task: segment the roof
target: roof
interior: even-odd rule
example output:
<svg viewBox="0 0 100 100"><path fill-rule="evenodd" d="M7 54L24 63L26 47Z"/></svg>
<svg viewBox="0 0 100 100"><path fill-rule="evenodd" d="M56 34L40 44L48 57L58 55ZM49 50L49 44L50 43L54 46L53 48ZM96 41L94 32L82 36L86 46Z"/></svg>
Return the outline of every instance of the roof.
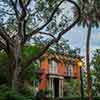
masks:
<svg viewBox="0 0 100 100"><path fill-rule="evenodd" d="M72 55L64 53L59 53L54 51L50 52L49 51L45 53L41 58L49 57L47 58L49 59L57 61L61 61L59 62L63 61L63 62L68 64L69 63L73 63L77 60L83 59L83 57L79 55Z"/></svg>

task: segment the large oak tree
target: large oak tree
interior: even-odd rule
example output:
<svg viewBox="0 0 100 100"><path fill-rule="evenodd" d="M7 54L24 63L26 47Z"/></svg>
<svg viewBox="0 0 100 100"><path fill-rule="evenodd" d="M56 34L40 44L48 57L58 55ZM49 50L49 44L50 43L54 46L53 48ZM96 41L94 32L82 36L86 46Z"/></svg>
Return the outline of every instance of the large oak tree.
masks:
<svg viewBox="0 0 100 100"><path fill-rule="evenodd" d="M80 16L80 10L78 6L75 1L69 0L58 0L60 1L54 0L1 0L0 3L0 49L5 51L7 55L9 58L9 68L8 74L7 76L9 81L9 85L13 88L17 90L18 89L22 86L23 81L22 74L25 68L26 68L34 61L44 54L47 49L53 44L58 42L64 34L76 25L79 20ZM42 34L47 35L51 38L52 36L52 38L38 54L39 55L31 56L30 58L27 62L23 63L22 52L23 52L22 49L27 42L28 41L32 38L32 36L39 34L39 33ZM76 7L78 12L78 15L76 19L71 19L71 23L67 18L62 12L64 8L60 6L64 4L65 9L68 4L67 3L67 2L72 5ZM63 15L60 20L57 20L56 17L59 16L61 15L59 14ZM46 32L49 30L49 31L47 34ZM71 12L72 12L72 10L68 11ZM56 35L56 36L54 35L55 33ZM69 21L69 25L68 23ZM57 24L58 22L58 26Z"/></svg>

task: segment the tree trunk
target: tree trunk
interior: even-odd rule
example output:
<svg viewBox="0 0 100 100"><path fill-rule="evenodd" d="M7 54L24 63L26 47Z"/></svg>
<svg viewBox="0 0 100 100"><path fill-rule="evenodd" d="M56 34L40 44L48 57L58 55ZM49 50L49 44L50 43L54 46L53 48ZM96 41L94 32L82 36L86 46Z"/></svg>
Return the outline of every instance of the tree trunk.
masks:
<svg viewBox="0 0 100 100"><path fill-rule="evenodd" d="M15 46L13 47L9 47L9 53L8 54L10 62L9 73L8 75L9 79L9 84L12 88L13 89L18 91L19 90L21 85L23 85L20 83L22 83L20 74L22 70L21 57L21 46L20 39L17 37L15 40Z"/></svg>
<svg viewBox="0 0 100 100"><path fill-rule="evenodd" d="M88 27L88 30L86 44L86 64L87 76L87 80L88 88L88 92L89 100L93 100L92 89L92 81L90 69L90 44L91 30L91 22Z"/></svg>

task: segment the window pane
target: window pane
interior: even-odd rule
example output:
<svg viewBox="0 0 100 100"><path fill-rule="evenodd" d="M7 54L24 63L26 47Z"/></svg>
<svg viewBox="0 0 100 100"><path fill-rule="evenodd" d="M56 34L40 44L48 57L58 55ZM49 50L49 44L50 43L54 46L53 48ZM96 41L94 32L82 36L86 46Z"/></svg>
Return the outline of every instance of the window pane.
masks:
<svg viewBox="0 0 100 100"><path fill-rule="evenodd" d="M57 63L54 61L49 61L51 62L50 67L50 72L53 73L57 73Z"/></svg>

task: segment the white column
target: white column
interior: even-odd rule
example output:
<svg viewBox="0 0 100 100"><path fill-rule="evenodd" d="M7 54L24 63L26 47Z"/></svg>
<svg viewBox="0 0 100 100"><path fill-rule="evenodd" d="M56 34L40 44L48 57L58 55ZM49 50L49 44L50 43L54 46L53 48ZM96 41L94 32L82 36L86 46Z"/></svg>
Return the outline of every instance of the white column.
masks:
<svg viewBox="0 0 100 100"><path fill-rule="evenodd" d="M49 90L51 90L51 78L49 78L48 87ZM51 95L52 94L48 95L51 96Z"/></svg>
<svg viewBox="0 0 100 100"><path fill-rule="evenodd" d="M55 96L54 85L54 79L52 77L52 86L53 94L53 98Z"/></svg>
<svg viewBox="0 0 100 100"><path fill-rule="evenodd" d="M50 86L47 88L51 89L51 79L49 78L48 86Z"/></svg>
<svg viewBox="0 0 100 100"><path fill-rule="evenodd" d="M54 89L53 78L51 78L51 87L52 93L52 97L54 97Z"/></svg>

